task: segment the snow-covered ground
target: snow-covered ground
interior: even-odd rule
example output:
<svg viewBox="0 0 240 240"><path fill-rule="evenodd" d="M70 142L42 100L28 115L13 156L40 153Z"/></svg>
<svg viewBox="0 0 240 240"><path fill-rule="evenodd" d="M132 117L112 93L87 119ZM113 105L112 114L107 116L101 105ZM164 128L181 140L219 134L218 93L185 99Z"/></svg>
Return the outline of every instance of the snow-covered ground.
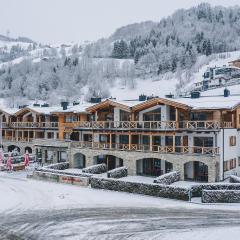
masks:
<svg viewBox="0 0 240 240"><path fill-rule="evenodd" d="M178 239L190 240L210 239L215 240L237 239L240 232L240 204L220 205L205 205L194 203L126 193L101 190L62 184L39 181L26 179L26 171L15 173L0 172L0 236L6 239L79 239L162 239L167 240Z"/></svg>

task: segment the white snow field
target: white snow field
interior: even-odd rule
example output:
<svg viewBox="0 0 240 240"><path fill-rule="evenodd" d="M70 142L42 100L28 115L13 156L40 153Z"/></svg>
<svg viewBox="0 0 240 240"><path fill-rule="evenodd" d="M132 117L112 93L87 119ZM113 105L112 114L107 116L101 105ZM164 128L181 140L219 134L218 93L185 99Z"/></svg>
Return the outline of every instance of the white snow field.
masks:
<svg viewBox="0 0 240 240"><path fill-rule="evenodd" d="M238 239L240 232L240 204L232 204L206 205L140 195L107 191L48 182L26 179L26 172L11 173L0 172L0 239L49 239L102 239L161 239L166 240L179 239L190 240L210 239L215 240Z"/></svg>

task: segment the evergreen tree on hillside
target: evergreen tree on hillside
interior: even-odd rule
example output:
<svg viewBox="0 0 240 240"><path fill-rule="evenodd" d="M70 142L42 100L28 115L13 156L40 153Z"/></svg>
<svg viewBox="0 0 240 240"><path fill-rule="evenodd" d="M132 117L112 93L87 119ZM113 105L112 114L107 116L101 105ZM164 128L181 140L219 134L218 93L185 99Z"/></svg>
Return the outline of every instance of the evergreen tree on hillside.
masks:
<svg viewBox="0 0 240 240"><path fill-rule="evenodd" d="M114 42L114 45L112 53L112 57L115 58L123 59L124 58L128 58L129 56L129 49L128 44L123 40L118 41Z"/></svg>

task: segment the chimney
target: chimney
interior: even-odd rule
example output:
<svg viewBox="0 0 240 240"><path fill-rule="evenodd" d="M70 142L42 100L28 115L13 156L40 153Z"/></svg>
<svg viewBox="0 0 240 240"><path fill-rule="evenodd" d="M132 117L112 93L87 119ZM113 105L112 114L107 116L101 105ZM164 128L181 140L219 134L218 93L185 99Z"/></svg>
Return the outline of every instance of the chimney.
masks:
<svg viewBox="0 0 240 240"><path fill-rule="evenodd" d="M93 103L100 103L102 99L100 98L102 97L91 97L90 102Z"/></svg>
<svg viewBox="0 0 240 240"><path fill-rule="evenodd" d="M174 98L174 95L170 93L170 94L165 95L166 98Z"/></svg>
<svg viewBox="0 0 240 240"><path fill-rule="evenodd" d="M224 90L224 97L229 97L230 95L230 89L229 91L226 87Z"/></svg>
<svg viewBox="0 0 240 240"><path fill-rule="evenodd" d="M200 98L200 92L198 91L192 91L191 94L191 98L194 98L192 99L196 98Z"/></svg>
<svg viewBox="0 0 240 240"><path fill-rule="evenodd" d="M62 105L63 110L67 110L67 108L69 104L68 102L64 101L65 102L61 102L61 107Z"/></svg>
<svg viewBox="0 0 240 240"><path fill-rule="evenodd" d="M139 101L146 101L147 97L146 95L142 94L140 95L139 96Z"/></svg>

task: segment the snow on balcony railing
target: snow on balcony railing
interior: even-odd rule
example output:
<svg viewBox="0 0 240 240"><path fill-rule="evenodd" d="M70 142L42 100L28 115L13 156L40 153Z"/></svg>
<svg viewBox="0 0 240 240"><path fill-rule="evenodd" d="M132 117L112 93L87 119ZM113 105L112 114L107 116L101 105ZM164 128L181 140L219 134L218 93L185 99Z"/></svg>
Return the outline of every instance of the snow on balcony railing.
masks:
<svg viewBox="0 0 240 240"><path fill-rule="evenodd" d="M58 122L13 122L9 124L9 127L14 128L58 128Z"/></svg>
<svg viewBox="0 0 240 240"><path fill-rule="evenodd" d="M216 121L179 121L181 122L175 121L91 121L89 122L80 122L76 124L77 129L78 128L100 129L139 129L160 130L166 130L185 129L189 129L193 130L202 129L215 130L219 129L221 125L220 122Z"/></svg>
<svg viewBox="0 0 240 240"><path fill-rule="evenodd" d="M129 151L150 152L163 153L167 153L192 154L211 155L215 155L219 154L219 148L217 147L204 147L192 146L194 147L186 146L160 146L156 145L150 146L151 145L132 144L112 143L113 144L108 143L92 142L72 142L71 145L73 147L87 148L96 149L108 150Z"/></svg>

